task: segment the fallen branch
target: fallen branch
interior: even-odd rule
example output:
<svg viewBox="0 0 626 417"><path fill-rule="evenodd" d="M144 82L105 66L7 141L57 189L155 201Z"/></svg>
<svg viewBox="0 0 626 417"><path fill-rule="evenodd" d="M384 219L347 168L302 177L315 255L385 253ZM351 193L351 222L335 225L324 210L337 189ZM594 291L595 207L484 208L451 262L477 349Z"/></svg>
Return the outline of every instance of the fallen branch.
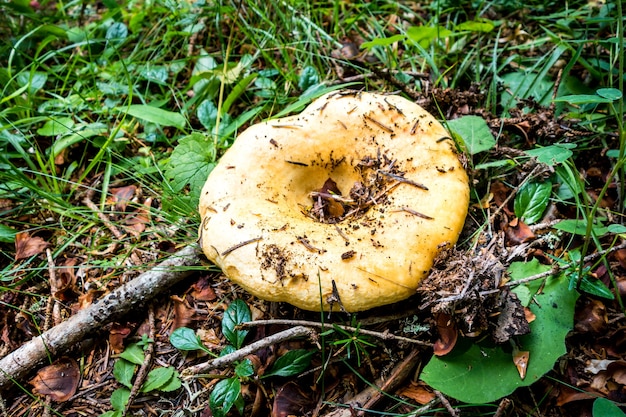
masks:
<svg viewBox="0 0 626 417"><path fill-rule="evenodd" d="M200 261L197 245L190 245L177 252L157 266L111 292L94 304L72 316L67 320L34 338L0 360L0 392L8 387L10 382L22 379L27 373L50 357L55 357L66 352L73 346L80 342L87 334L100 330L103 325L146 302L191 274L193 270L187 267L198 265Z"/></svg>
<svg viewBox="0 0 626 417"><path fill-rule="evenodd" d="M225 367L235 362L243 359L247 356L262 349L284 341L302 337L313 337L316 333L308 328L301 326L297 326L266 337L250 344L236 351L200 364L186 368L180 375L184 378L188 378L193 377L199 374L205 373L211 370Z"/></svg>

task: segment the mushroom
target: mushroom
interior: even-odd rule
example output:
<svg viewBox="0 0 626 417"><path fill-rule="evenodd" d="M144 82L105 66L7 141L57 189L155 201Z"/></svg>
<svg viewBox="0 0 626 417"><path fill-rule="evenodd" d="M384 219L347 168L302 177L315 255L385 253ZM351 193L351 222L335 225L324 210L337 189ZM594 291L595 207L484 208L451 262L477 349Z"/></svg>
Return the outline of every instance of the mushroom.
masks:
<svg viewBox="0 0 626 417"><path fill-rule="evenodd" d="M421 107L399 96L349 91L328 93L314 101L301 114L256 124L241 133L210 174L201 194L199 208L202 220L199 232L201 245L206 256L223 270L224 274L253 295L266 300L288 302L300 308L313 311L342 309L349 312L361 311L403 300L414 294L442 247L455 244L464 224L469 202L468 177L457 155L454 142L440 123Z"/></svg>

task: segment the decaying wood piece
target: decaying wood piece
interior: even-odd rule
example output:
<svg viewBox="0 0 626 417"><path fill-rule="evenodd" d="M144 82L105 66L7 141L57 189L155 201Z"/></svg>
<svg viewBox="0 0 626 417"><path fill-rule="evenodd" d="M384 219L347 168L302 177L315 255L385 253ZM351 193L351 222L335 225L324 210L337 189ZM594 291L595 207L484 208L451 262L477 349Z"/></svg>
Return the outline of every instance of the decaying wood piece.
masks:
<svg viewBox="0 0 626 417"><path fill-rule="evenodd" d="M193 270L185 267L198 265L200 261L199 252L196 245L190 245L177 252L157 266L111 292L91 306L79 312L60 324L34 338L0 360L0 391L6 389L13 380L20 380L35 367L39 365L48 357L54 357L66 352L74 345L78 343L88 334L98 330L105 324L118 317L143 304L191 274Z"/></svg>

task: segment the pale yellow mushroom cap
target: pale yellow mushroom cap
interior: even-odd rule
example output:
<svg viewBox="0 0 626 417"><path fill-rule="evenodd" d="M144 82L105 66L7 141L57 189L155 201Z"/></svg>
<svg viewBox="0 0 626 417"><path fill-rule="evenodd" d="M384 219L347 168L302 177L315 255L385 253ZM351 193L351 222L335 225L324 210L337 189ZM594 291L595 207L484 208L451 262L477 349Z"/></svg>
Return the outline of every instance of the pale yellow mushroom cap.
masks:
<svg viewBox="0 0 626 417"><path fill-rule="evenodd" d="M314 101L301 114L256 124L241 133L210 174L200 196L200 242L207 257L222 269L227 277L260 299L288 302L303 309L316 311L340 308L336 297L348 312L360 311L403 300L414 294L421 281L428 273L441 247L455 244L464 224L469 202L468 178L447 132L435 118L419 106L399 96L341 91L330 93Z"/></svg>

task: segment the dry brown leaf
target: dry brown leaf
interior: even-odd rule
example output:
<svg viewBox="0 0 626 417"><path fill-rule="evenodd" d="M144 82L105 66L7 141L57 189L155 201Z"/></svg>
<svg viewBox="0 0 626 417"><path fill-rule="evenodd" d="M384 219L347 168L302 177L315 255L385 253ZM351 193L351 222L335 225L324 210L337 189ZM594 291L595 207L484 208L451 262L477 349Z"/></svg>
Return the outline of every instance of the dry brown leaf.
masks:
<svg viewBox="0 0 626 417"><path fill-rule="evenodd" d="M60 359L55 363L39 370L34 378L29 383L34 385L33 392L39 395L49 396L52 401L59 402L66 401L76 393L80 378L79 367L76 361L70 358L65 357Z"/></svg>
<svg viewBox="0 0 626 417"><path fill-rule="evenodd" d="M115 322L111 327L109 334L109 341L111 348L114 353L121 353L124 349L124 341L132 331L128 326L123 326Z"/></svg>
<svg viewBox="0 0 626 417"><path fill-rule="evenodd" d="M521 351L515 350L513 356L513 361L517 369L521 379L525 379L527 371L529 359L529 351Z"/></svg>
<svg viewBox="0 0 626 417"><path fill-rule="evenodd" d="M581 308L577 308L575 315L575 330L580 333L586 333L599 334L605 331L608 321L606 308L603 302L599 300L591 299Z"/></svg>
<svg viewBox="0 0 626 417"><path fill-rule="evenodd" d="M171 298L174 302L174 318L171 330L173 331L181 327L186 327L193 321L195 313L195 309L190 306L186 298L182 298L177 296L172 296Z"/></svg>
<svg viewBox="0 0 626 417"><path fill-rule="evenodd" d="M527 224L516 218L510 221L506 230L506 235L509 245L518 245L535 239L535 235Z"/></svg>
<svg viewBox="0 0 626 417"><path fill-rule="evenodd" d="M110 191L112 197L109 199L109 203L114 204L117 211L125 212L127 206L132 200L138 188L134 185L130 185L123 187L115 188L111 188Z"/></svg>
<svg viewBox="0 0 626 417"><path fill-rule="evenodd" d="M273 403L271 417L283 417L304 415L308 411L312 410L315 405L316 401L313 397L313 392L297 385L295 382L291 381L281 387L277 392Z"/></svg>
<svg viewBox="0 0 626 417"><path fill-rule="evenodd" d="M74 267L78 262L78 258L66 258L57 263L58 268L55 272L53 279L50 279L51 292L54 297L62 301L68 301L74 299L76 294L78 294L77 288L75 287L76 281L76 271Z"/></svg>
<svg viewBox="0 0 626 417"><path fill-rule="evenodd" d="M128 227L129 231L137 238L145 231L147 224L149 224L151 220L150 209L152 202L152 198L148 198L140 208L134 212L126 216L125 222Z"/></svg>
<svg viewBox="0 0 626 417"><path fill-rule="evenodd" d="M217 297L214 290L210 285L211 281L207 276L203 276L198 279L192 286L192 290L190 293L191 296L197 300L202 301L214 301Z"/></svg>
<svg viewBox="0 0 626 417"><path fill-rule="evenodd" d="M21 232L16 234L15 239L15 260L24 259L38 254L43 252L50 244L46 242L40 237L35 236L31 237L28 232Z"/></svg>
<svg viewBox="0 0 626 417"><path fill-rule="evenodd" d="M437 328L439 338L435 343L433 347L434 353L437 356L443 356L450 352L454 347L458 338L458 333L456 325L449 314L445 313L441 313L436 316Z"/></svg>
<svg viewBox="0 0 626 417"><path fill-rule="evenodd" d="M411 399L417 403L423 405L428 403L433 400L436 396L434 392L422 382L417 382L411 381L409 385L402 388L397 391L397 395L400 395Z"/></svg>

